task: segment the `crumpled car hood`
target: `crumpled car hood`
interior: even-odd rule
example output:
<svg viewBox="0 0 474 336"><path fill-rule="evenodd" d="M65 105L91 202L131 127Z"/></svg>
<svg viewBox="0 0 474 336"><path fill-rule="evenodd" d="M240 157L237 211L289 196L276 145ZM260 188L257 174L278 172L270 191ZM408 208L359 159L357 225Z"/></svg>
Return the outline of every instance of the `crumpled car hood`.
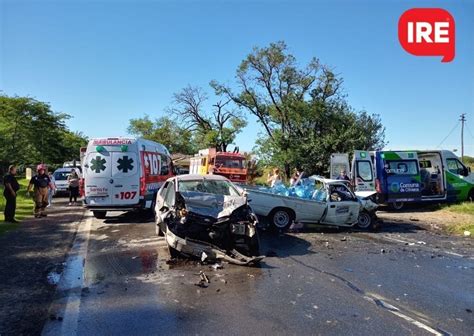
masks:
<svg viewBox="0 0 474 336"><path fill-rule="evenodd" d="M228 196L211 194L191 191L187 191L185 192L180 192L185 201L186 211L192 212L207 216L213 217L217 219L223 217L230 216L234 210L246 204L247 201L245 196Z"/></svg>

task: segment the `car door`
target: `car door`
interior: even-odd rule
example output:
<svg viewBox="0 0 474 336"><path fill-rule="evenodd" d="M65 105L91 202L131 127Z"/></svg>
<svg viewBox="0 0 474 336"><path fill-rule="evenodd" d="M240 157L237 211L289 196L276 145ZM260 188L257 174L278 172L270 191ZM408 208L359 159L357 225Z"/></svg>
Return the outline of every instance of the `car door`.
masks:
<svg viewBox="0 0 474 336"><path fill-rule="evenodd" d="M296 221L298 222L317 223L321 221L326 212L327 197L327 193L323 183L320 181L308 179L308 183L312 183L314 192L311 200L301 199L292 199L295 204L294 208L296 216Z"/></svg>
<svg viewBox="0 0 474 336"><path fill-rule="evenodd" d="M139 165L137 153L128 151L130 152L111 152L111 172L112 198L112 203L119 206L134 205L138 203L140 195L139 190L140 186L139 179Z"/></svg>
<svg viewBox="0 0 474 336"><path fill-rule="evenodd" d="M334 185L334 184L326 186L328 194L327 203L327 211L322 223L334 225L351 225L357 222L360 206L359 202L355 196L346 185L341 183Z"/></svg>

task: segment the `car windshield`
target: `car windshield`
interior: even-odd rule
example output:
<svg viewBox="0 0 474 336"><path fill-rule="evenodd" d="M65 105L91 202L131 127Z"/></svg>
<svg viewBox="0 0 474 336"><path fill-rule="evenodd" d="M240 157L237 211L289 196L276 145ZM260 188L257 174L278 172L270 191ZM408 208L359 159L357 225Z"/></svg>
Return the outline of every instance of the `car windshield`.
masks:
<svg viewBox="0 0 474 336"><path fill-rule="evenodd" d="M178 188L179 191L182 192L190 191L206 193L229 196L240 196L240 194L234 186L229 181L223 180L211 180L203 179L201 180L191 180L179 181Z"/></svg>
<svg viewBox="0 0 474 336"><path fill-rule="evenodd" d="M62 171L60 172L56 172L53 174L54 178L56 181L60 181L67 180L67 178L70 174L70 172Z"/></svg>
<svg viewBox="0 0 474 336"><path fill-rule="evenodd" d="M235 168L244 168L244 160L239 158L228 157L222 156L218 156L215 161L215 165L218 167Z"/></svg>

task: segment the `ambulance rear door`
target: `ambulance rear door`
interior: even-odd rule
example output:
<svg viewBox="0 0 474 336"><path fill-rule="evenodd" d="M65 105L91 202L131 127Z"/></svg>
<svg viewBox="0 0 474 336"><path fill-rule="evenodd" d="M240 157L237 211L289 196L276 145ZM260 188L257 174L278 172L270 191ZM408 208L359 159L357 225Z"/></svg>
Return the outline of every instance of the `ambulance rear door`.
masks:
<svg viewBox="0 0 474 336"><path fill-rule="evenodd" d="M139 169L140 167L137 152L133 151L119 151L111 153L111 160L112 164L111 171L112 204L118 206L134 205L139 203L140 193L140 178Z"/></svg>
<svg viewBox="0 0 474 336"><path fill-rule="evenodd" d="M331 153L330 166L330 179L336 179L340 174L341 170L345 170L348 174L350 170L349 157L347 153L333 153L332 155Z"/></svg>
<svg viewBox="0 0 474 336"><path fill-rule="evenodd" d="M112 153L104 150L102 151L93 151L86 153L83 164L84 188L86 204L93 206L107 206L112 203L113 187L110 182L112 177Z"/></svg>
<svg viewBox="0 0 474 336"><path fill-rule="evenodd" d="M352 162L352 182L355 191L375 191L375 181L373 165L370 155L369 151L355 150Z"/></svg>

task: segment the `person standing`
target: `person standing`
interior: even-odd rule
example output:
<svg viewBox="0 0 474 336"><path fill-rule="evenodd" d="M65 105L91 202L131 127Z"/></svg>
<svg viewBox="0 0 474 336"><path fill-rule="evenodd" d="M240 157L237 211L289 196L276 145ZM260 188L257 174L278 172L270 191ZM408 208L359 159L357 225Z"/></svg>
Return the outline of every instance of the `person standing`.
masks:
<svg viewBox="0 0 474 336"><path fill-rule="evenodd" d="M41 164L37 166L37 175L32 177L28 186L28 192L31 192L31 189L34 189L34 199L35 205L34 212L35 218L46 217L45 209L48 204L48 191L50 187L54 188L49 177L46 173L45 165Z"/></svg>
<svg viewBox="0 0 474 336"><path fill-rule="evenodd" d="M345 169L341 169L339 176L335 179L337 180L348 181L350 182L351 180L349 176L347 175L347 171Z"/></svg>
<svg viewBox="0 0 474 336"><path fill-rule="evenodd" d="M273 174L268 177L267 182L268 183L270 184L270 187L274 187L277 184L282 182L282 179L280 174L280 170L277 168L276 167L273 171Z"/></svg>
<svg viewBox="0 0 474 336"><path fill-rule="evenodd" d="M50 207L52 204L52 199L55 193L55 180L54 176L52 172L49 172L48 175L51 181L51 183L48 188L48 203L47 207Z"/></svg>
<svg viewBox="0 0 474 336"><path fill-rule="evenodd" d="M69 188L69 205L76 205L77 201L77 198L79 194L79 177L75 169L73 169L67 179ZM74 203L71 202L75 201L74 202Z"/></svg>
<svg viewBox="0 0 474 336"><path fill-rule="evenodd" d="M15 219L16 205L16 199L17 193L20 188L20 186L15 176L17 172L15 165L9 166L8 174L4 178L4 196L6 200L6 204L4 210L5 222L18 223Z"/></svg>

